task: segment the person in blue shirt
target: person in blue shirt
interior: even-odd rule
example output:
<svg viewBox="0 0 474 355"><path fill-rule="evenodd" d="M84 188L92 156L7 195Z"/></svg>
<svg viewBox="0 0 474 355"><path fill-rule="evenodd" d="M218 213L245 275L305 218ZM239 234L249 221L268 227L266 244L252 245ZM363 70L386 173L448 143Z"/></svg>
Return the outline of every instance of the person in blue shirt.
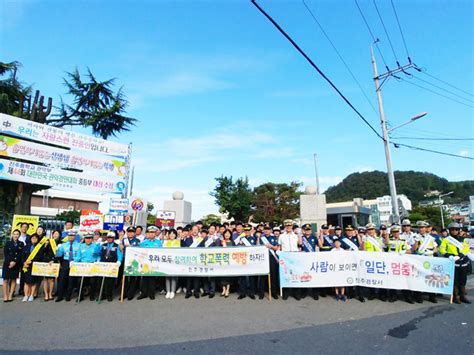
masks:
<svg viewBox="0 0 474 355"><path fill-rule="evenodd" d="M123 257L122 253L119 246L115 242L115 238L116 234L113 232L109 232L106 237L106 242L100 246L100 262L114 263L121 264ZM104 285L102 299L106 298L110 303L113 299L113 292L114 288L115 278L111 277L105 277L104 281Z"/></svg>
<svg viewBox="0 0 474 355"><path fill-rule="evenodd" d="M239 295L238 299L240 300L248 296L248 297L255 300L256 282L256 276L239 276ZM248 224L244 224L243 231L244 235L241 237L240 242L237 246L256 246L256 236L251 235L251 231L252 227Z"/></svg>
<svg viewBox="0 0 474 355"><path fill-rule="evenodd" d="M302 227L303 232L303 236L301 238L301 247L303 252L316 252L318 244L318 238L312 233L312 229L310 224L304 224ZM314 300L319 300L319 288L306 288L302 289L302 298L309 294Z"/></svg>
<svg viewBox="0 0 474 355"><path fill-rule="evenodd" d="M81 248L80 243L76 241L76 231L70 229L67 235L68 240L57 247L56 257L61 258L60 272L59 272L56 302L61 302L65 297L66 301L70 301L74 290L77 284L77 277L69 277L69 270L71 262L79 261L81 257Z"/></svg>
<svg viewBox="0 0 474 355"><path fill-rule="evenodd" d="M84 236L84 243L81 244L81 253L79 262L92 263L96 262L100 260L100 244L93 242L94 233L86 233ZM99 281L99 277L88 277L84 279L85 283L84 287L88 288L89 299L92 301L96 299L96 294L97 288Z"/></svg>
<svg viewBox="0 0 474 355"><path fill-rule="evenodd" d="M143 276L140 289L140 294L137 299L140 300L148 297L152 300L156 299L155 298L156 287L157 277L151 276ZM162 241L156 238L155 233L158 227L154 226L148 226L146 233L146 239L140 243L140 248L162 248Z"/></svg>

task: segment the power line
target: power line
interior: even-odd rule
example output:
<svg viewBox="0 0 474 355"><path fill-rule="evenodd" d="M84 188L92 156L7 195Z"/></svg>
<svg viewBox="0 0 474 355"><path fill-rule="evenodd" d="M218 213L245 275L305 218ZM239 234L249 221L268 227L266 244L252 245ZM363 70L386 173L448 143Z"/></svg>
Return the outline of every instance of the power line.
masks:
<svg viewBox="0 0 474 355"><path fill-rule="evenodd" d="M391 144L393 144L395 148L399 148L401 146L409 148L415 150L424 151L442 155L450 156L460 158L471 160L474 160L474 157L472 157L448 153L434 150L417 147L400 143L396 142L391 142Z"/></svg>
<svg viewBox="0 0 474 355"><path fill-rule="evenodd" d="M451 141L470 141L474 140L474 138L446 138L438 137L434 138L420 137L395 137L395 139L404 139L423 140L432 140Z"/></svg>
<svg viewBox="0 0 474 355"><path fill-rule="evenodd" d="M417 71L434 79L461 92L474 97L474 94L471 93L453 85L433 75L426 72L427 71L416 66L415 67Z"/></svg>
<svg viewBox="0 0 474 355"><path fill-rule="evenodd" d="M391 0L391 3L394 14L397 21L398 26L402 39L407 56L409 62L411 63L411 59L409 53L405 39L400 23L397 12L395 8L393 0Z"/></svg>
<svg viewBox="0 0 474 355"><path fill-rule="evenodd" d="M329 42L336 53L350 74L371 107L377 115L377 111L375 107L364 90L347 63L344 59L335 45L314 14L306 3L305 0L302 0L303 3L305 7L326 38Z"/></svg>
<svg viewBox="0 0 474 355"><path fill-rule="evenodd" d="M437 88L450 94L454 96L464 100L469 101L474 104L474 100L461 96L458 94L452 91L445 89L442 87L432 83L428 81L418 77L412 74L409 75L415 79L421 81L427 84Z"/></svg>
<svg viewBox="0 0 474 355"><path fill-rule="evenodd" d="M396 62L399 68L400 66L400 65L396 54L391 40L388 32L382 17L380 13L377 5L375 0L373 0L373 3L375 7L377 13L382 25L388 40L390 46L396 61Z"/></svg>
<svg viewBox="0 0 474 355"><path fill-rule="evenodd" d="M397 80L400 80L405 82L409 84L417 87L437 95L458 103L465 106L473 108L473 106L469 104L465 103L450 97L435 91L425 87L406 80L403 78L398 77Z"/></svg>
<svg viewBox="0 0 474 355"><path fill-rule="evenodd" d="M356 5L363 20L368 30L378 51L387 71L389 71L389 69L384 57L378 45L379 39L375 37L362 11L362 10L359 5L357 0L355 0Z"/></svg>
<svg viewBox="0 0 474 355"><path fill-rule="evenodd" d="M280 26L277 22L260 7L256 2L256 0L251 0L252 3L278 30L295 48L308 62L330 85L339 95L350 107L365 123L379 138L384 139L379 133L367 120L354 106L346 97L336 86L321 70L297 44Z"/></svg>

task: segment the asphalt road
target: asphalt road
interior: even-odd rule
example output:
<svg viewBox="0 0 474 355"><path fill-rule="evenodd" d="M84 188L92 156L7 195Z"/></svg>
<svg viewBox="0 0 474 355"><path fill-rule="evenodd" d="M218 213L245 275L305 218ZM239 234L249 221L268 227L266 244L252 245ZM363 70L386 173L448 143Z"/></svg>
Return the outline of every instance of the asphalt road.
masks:
<svg viewBox="0 0 474 355"><path fill-rule="evenodd" d="M448 299L444 298L436 305L429 303L410 305L404 302L386 303L377 300L364 303L352 300L343 303L327 297L316 301L307 298L299 302L295 300L238 300L234 294L228 299L217 297L211 300L207 298L185 300L182 294L173 300L167 300L161 295L155 301L148 300L117 302L98 304L88 301L77 304L70 302L53 303L36 300L30 303L23 303L17 298L14 302L0 305L0 315L1 353L11 352L24 353L28 351L62 353L66 350L70 353L148 353L166 352L207 354L228 353L336 353L363 354L367 353L444 354L449 352L459 354L474 354L474 305L450 305Z"/></svg>

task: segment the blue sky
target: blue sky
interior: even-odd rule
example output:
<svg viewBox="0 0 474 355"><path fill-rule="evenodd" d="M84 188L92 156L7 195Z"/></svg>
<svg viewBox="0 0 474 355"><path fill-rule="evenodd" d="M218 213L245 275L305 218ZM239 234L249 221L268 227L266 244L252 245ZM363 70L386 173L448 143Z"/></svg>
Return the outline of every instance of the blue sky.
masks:
<svg viewBox="0 0 474 355"><path fill-rule="evenodd" d="M218 211L208 193L215 187L214 178L222 175L247 176L253 187L265 182L288 182L294 180L314 185L313 153L318 153L321 189L336 184L353 171L386 170L382 143L343 102L263 16L247 1L20 1L0 0L0 60L22 62L21 78L57 101L64 92L62 77L77 66L82 73L88 66L101 81L115 76L130 100L128 114L140 120L136 127L114 139L124 143L132 142L135 171L135 193L152 200L158 208L176 190L181 190L194 205L193 218ZM399 1L395 3L412 60L433 75L469 92L473 93L473 6L471 1ZM473 109L422 90L407 83L392 79L382 88L386 116L392 127L401 124L419 112L426 111L429 115L395 132L396 136L473 138ZM381 129L377 116L326 39L300 1L270 1L260 0L260 4L279 22L376 128ZM376 103L369 49L371 39L353 1L306 1L350 67L375 107ZM394 169L428 171L452 180L473 179L473 161L400 148L392 150ZM360 0L360 4L376 36L381 39L380 47L389 67L395 67L395 60L372 2ZM423 141L399 140L407 144L468 156L474 156L472 141ZM397 57L405 64L406 55L390 2L378 1L378 5L391 37ZM418 77L452 91L456 90L419 73ZM464 102L472 106L473 96L455 92L472 100ZM383 68L381 57L376 53L380 72ZM422 81L406 80L426 86Z"/></svg>

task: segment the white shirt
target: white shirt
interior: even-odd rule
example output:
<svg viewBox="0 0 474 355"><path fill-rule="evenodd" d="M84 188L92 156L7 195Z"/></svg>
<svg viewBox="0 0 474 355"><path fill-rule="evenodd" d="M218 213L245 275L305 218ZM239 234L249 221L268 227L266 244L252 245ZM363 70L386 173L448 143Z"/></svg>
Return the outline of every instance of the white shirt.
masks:
<svg viewBox="0 0 474 355"><path fill-rule="evenodd" d="M338 249L336 248L331 249L331 252L340 252L345 251L342 247Z"/></svg>
<svg viewBox="0 0 474 355"><path fill-rule="evenodd" d="M27 234L22 234L20 235L18 240L26 244Z"/></svg>
<svg viewBox="0 0 474 355"><path fill-rule="evenodd" d="M140 242L140 243L144 241L145 239L145 235L141 234L139 235L136 236L136 237Z"/></svg>
<svg viewBox="0 0 474 355"><path fill-rule="evenodd" d="M278 243L281 247L281 251L285 251L294 252L299 251L298 244L298 236L294 233L293 232L289 233L289 234L285 232L279 236Z"/></svg>

